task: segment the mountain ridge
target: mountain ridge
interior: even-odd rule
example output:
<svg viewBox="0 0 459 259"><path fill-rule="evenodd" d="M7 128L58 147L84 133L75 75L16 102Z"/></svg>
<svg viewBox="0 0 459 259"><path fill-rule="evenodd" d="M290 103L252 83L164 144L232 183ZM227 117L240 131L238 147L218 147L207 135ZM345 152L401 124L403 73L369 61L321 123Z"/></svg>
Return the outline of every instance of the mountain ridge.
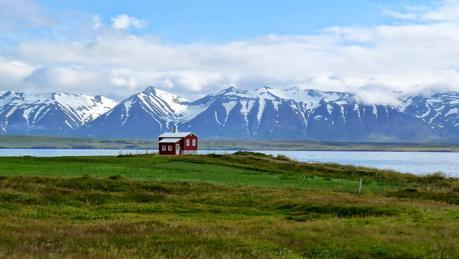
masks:
<svg viewBox="0 0 459 259"><path fill-rule="evenodd" d="M7 134L31 134L44 135L48 134L55 135L64 135L68 132L81 126L82 125L91 121L110 110L116 103L114 100L98 95L92 96L62 93L34 94L19 93L12 91L7 91L0 95L0 133Z"/></svg>
<svg viewBox="0 0 459 259"><path fill-rule="evenodd" d="M181 130L194 131L203 138L216 139L298 140L363 141L394 142L424 142L447 141L459 142L459 93L452 92L436 94L429 96L414 96L400 99L400 105L386 105L365 103L351 93L293 88L282 89L267 87L250 90L231 87L192 101L169 92L149 86L144 90L117 103L111 102L112 107L91 117L66 131L65 135L104 138L154 138L161 133L169 130L176 124ZM3 108L0 97L0 126Z"/></svg>

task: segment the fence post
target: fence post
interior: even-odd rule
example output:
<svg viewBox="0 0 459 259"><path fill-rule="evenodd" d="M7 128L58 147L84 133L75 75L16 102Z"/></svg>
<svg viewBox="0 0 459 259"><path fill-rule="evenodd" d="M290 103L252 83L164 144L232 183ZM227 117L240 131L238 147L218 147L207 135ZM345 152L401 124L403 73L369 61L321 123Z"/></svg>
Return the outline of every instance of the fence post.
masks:
<svg viewBox="0 0 459 259"><path fill-rule="evenodd" d="M363 176L361 176L360 179L359 185L359 189L358 193L361 194L363 185Z"/></svg>

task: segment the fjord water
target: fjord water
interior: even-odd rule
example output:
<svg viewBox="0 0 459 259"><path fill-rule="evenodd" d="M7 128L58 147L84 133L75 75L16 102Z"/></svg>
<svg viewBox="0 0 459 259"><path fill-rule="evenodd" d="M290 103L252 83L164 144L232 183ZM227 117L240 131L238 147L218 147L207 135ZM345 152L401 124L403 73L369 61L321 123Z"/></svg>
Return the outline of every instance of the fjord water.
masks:
<svg viewBox="0 0 459 259"><path fill-rule="evenodd" d="M349 165L362 166L383 169L389 169L407 173L411 173L420 175L438 172L442 172L449 176L459 177L459 153L433 152L372 152L350 151L256 151L274 155L284 155L295 160L306 162L312 162L335 163ZM26 156L45 157L68 156L116 156L122 154L141 154L154 152L157 150L121 150L99 149L0 149L0 156ZM229 150L201 150L199 154L217 153L215 154L231 153L236 152Z"/></svg>

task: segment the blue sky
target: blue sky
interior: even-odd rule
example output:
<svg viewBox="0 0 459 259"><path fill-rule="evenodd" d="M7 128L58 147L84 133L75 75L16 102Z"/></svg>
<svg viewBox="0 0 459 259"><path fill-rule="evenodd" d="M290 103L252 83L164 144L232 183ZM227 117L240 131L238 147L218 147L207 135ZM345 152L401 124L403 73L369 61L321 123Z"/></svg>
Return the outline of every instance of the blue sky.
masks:
<svg viewBox="0 0 459 259"><path fill-rule="evenodd" d="M125 13L148 22L149 26L133 33L151 33L165 40L184 42L203 41L225 41L251 38L271 34L299 35L316 33L325 28L335 26L371 26L390 23L400 22L382 12L382 8L395 8L408 5L431 4L431 1L421 0L388 0L382 1L360 0L265 0L192 0L155 0L151 1L145 0L132 1L118 0L105 1L73 0L60 1L52 0L43 0L39 2L51 13L61 13L82 12L99 15L105 21L109 21L114 16Z"/></svg>
<svg viewBox="0 0 459 259"><path fill-rule="evenodd" d="M48 92L61 91L75 93L102 94L118 100L151 85L192 99L231 86L243 88L258 88L266 85L284 88L293 86L303 88L352 92L368 103L395 103L401 95L427 94L444 91L459 91L459 0L388 0L384 1L344 0L307 1L303 0L244 0L157 0L153 1L25 0L0 0L0 91L12 90L24 92Z"/></svg>

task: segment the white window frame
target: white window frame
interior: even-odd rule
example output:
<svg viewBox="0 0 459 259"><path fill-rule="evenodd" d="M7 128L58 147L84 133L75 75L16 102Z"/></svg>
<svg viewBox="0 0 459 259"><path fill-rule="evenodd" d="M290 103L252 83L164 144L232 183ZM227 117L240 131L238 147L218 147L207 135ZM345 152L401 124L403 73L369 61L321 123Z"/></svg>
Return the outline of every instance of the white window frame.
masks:
<svg viewBox="0 0 459 259"><path fill-rule="evenodd" d="M190 146L190 139L186 139L186 146Z"/></svg>
<svg viewBox="0 0 459 259"><path fill-rule="evenodd" d="M192 146L195 147L197 142L196 139L192 139Z"/></svg>
<svg viewBox="0 0 459 259"><path fill-rule="evenodd" d="M168 145L168 151L172 151L173 147L172 145Z"/></svg>
<svg viewBox="0 0 459 259"><path fill-rule="evenodd" d="M162 151L166 151L167 149L166 145L161 145L162 149Z"/></svg>

